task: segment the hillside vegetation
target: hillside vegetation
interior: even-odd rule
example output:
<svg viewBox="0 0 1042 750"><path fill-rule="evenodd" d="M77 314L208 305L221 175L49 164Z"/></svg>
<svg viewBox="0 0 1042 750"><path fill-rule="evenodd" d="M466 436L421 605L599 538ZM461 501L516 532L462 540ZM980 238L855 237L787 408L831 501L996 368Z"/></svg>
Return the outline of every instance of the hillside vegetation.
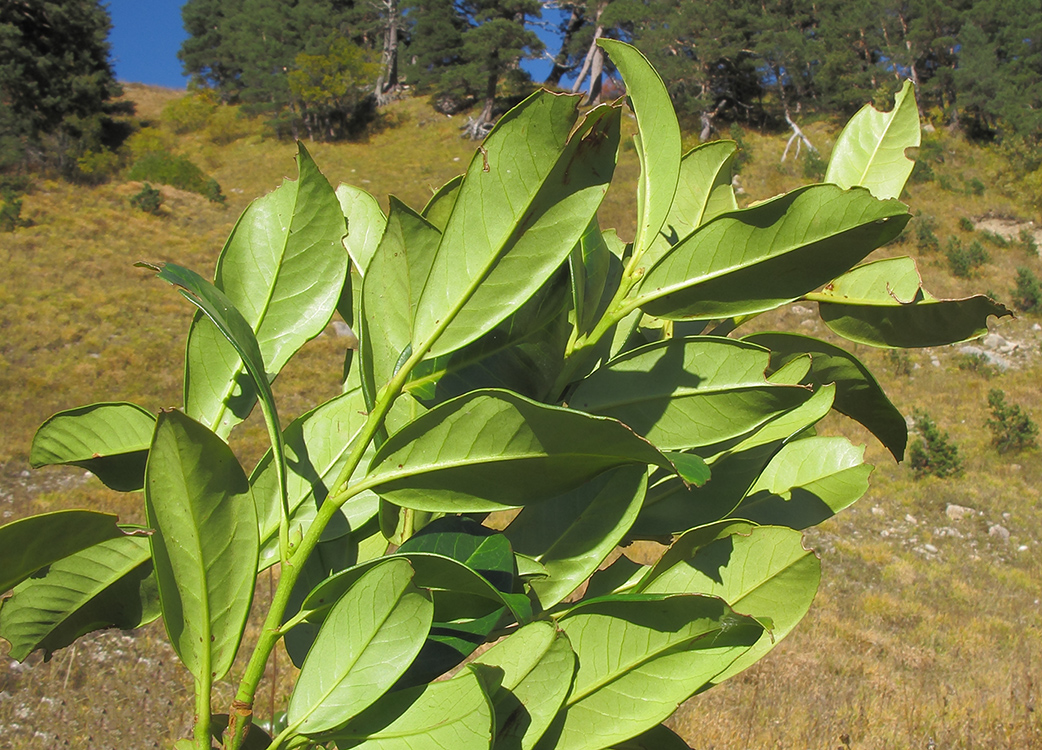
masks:
<svg viewBox="0 0 1042 750"><path fill-rule="evenodd" d="M825 582L809 615L793 635L763 662L683 708L673 725L694 748L1041 748L1042 612L1037 581L1042 561L1042 455L1036 447L999 453L989 427L988 392L998 389L1036 421L1042 420L1038 386L1042 363L1041 302L1015 319L992 320L992 335L979 344L900 353L856 348L902 413L925 412L958 448L962 473L941 479L899 464L853 422L836 418L827 427L867 446L866 458L877 466L868 496L807 539L823 558ZM0 236L0 258L6 271L0 286L0 505L3 522L56 508L81 505L141 520L140 497L116 494L79 470L28 471L27 459L33 432L52 412L77 404L125 397L154 410L181 403L179 374L191 309L134 262L169 260L198 270L212 268L226 235L245 206L294 172L292 142L267 139L262 122L239 118L233 108L218 107L190 128L174 128L166 111L177 93L130 85L127 93L170 155L186 157L219 183L226 203L156 183L163 201L151 214L130 205L144 185L118 179L92 187L37 177L23 199L21 216L32 224ZM138 633L99 633L57 654L51 663L0 661L0 746L16 748L84 747L165 747L170 732L186 733L192 718L181 714L190 681L164 642L163 625L156 623ZM917 255L927 288L937 296L962 296L983 288L1008 305L1020 298L1016 279L1042 277L1042 261L1032 242L1038 197L1027 192L1007 154L940 130L925 135L920 165L904 196L918 218L882 255ZM306 144L329 181L357 184L386 204L388 194L420 207L436 188L461 171L475 145L459 136L467 116L435 113L424 98L393 102L364 142ZM824 118L803 127L821 153L780 161L789 133L733 130L743 148L739 179L743 205L775 195L821 173L839 128ZM334 394L346 342L333 324L301 353L274 384L286 424L317 398ZM803 331L828 340L830 334L806 306L797 304L760 326ZM602 225L632 236L635 208L611 192L602 208ZM263 424L251 419L238 445L244 465L252 465L265 447ZM269 667L270 684L257 710L284 698L278 676L292 669L285 657ZM636 153L624 145L619 174L634 183L638 172Z"/></svg>

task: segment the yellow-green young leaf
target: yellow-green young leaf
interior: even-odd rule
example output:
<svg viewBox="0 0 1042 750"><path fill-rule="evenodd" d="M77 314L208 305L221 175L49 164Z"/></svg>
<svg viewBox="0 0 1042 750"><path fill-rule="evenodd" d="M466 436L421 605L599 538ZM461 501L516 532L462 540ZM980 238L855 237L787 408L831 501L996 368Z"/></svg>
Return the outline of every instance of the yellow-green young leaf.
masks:
<svg viewBox="0 0 1042 750"><path fill-rule="evenodd" d="M159 600L147 538L140 536L121 536L86 548L51 564L43 575L22 581L0 605L0 636L11 644L9 656L21 662L36 649L43 649L45 659L49 659L53 652L69 645L88 632L113 627L129 630L155 620L160 614Z"/></svg>
<svg viewBox="0 0 1042 750"><path fill-rule="evenodd" d="M631 464L608 470L582 486L557 497L525 507L503 532L515 551L535 559L545 568L548 577L533 579L530 584L542 607L548 609L561 601L591 575L624 537L640 511L647 484L647 470L645 465Z"/></svg>
<svg viewBox="0 0 1042 750"><path fill-rule="evenodd" d="M774 384L767 381L765 374L770 356L766 349L721 337L674 338L644 346L610 361L581 382L569 400L573 408L618 419L661 449L680 450L713 444L745 434L808 400L813 394L807 387Z"/></svg>
<svg viewBox="0 0 1042 750"><path fill-rule="evenodd" d="M394 505L436 512L485 512L521 506L554 497L578 487L609 468L630 464L655 464L672 471L672 464L652 445L615 420L587 415L573 410L539 404L509 392L490 389L475 391L440 405L396 432L379 448L363 484Z"/></svg>
<svg viewBox="0 0 1042 750"><path fill-rule="evenodd" d="M835 383L837 388L834 409L858 421L872 432L890 451L898 461L902 461L907 440L907 425L902 415L888 398L871 372L855 357L841 348L817 339L792 333L771 332L749 335L742 339L771 349L771 363L773 368L782 368L789 364L799 364L806 360L809 353L810 381L819 385Z"/></svg>
<svg viewBox="0 0 1042 750"><path fill-rule="evenodd" d="M731 317L762 312L792 301L845 272L875 249L898 235L910 218L907 207L895 200L878 201L865 189L845 191L834 185L813 185L742 210L723 214L704 224L668 252L645 273L629 306L641 308L647 314L670 319L707 319Z"/></svg>
<svg viewBox="0 0 1042 750"><path fill-rule="evenodd" d="M62 510L20 519L0 527L0 594L4 593L45 566L94 545L124 535L117 526L118 516L85 510Z"/></svg>
<svg viewBox="0 0 1042 750"><path fill-rule="evenodd" d="M427 637L434 610L429 594L412 584L413 570L406 558L384 560L368 569L332 606L305 660L287 708L287 722L292 732L312 736L328 734L342 727L373 703L393 685L413 661Z"/></svg>
<svg viewBox="0 0 1042 750"><path fill-rule="evenodd" d="M833 149L824 181L835 183L844 188L858 186L867 187L877 199L898 198L914 166L914 161L907 156L906 149L918 147L922 139L912 81L906 81L895 99L894 108L888 112L881 112L868 103L852 117L840 134Z"/></svg>
<svg viewBox="0 0 1042 750"><path fill-rule="evenodd" d="M641 52L629 45L615 40L599 39L598 43L607 53L621 74L627 89L628 98L637 120L639 132L635 139L641 166L641 175L638 184L638 210L637 233L634 243L635 254L641 254L653 245L674 200L680 170L681 138L679 126L668 91L658 74Z"/></svg>
<svg viewBox="0 0 1042 750"><path fill-rule="evenodd" d="M338 747L366 750L488 750L493 739L494 715L490 699L475 667L469 667L454 678L386 694L372 706L334 734ZM489 690L494 693L496 687L490 684Z"/></svg>
<svg viewBox="0 0 1042 750"><path fill-rule="evenodd" d="M698 593L720 597L737 611L770 625L755 645L711 680L717 684L750 666L760 659L788 634L806 614L816 593L820 579L820 562L815 554L803 546L802 534L789 528L758 527L745 523L724 522L706 528L689 531L678 539L636 589L644 593Z"/></svg>
<svg viewBox="0 0 1042 750"><path fill-rule="evenodd" d="M193 675L213 674L218 680L228 671L234 659L250 609L257 572L259 542L257 516L248 480L230 448L212 431L178 411L161 412L149 456L145 480L146 515L153 530L150 541L167 631L175 651Z"/></svg>
<svg viewBox="0 0 1042 750"><path fill-rule="evenodd" d="M99 403L63 411L52 416L43 423L34 436L30 456L30 465L34 468L50 465L75 465L92 472L106 485L118 491L133 491L142 488L145 462L155 422L153 415L135 404L122 403Z"/></svg>
<svg viewBox="0 0 1042 750"><path fill-rule="evenodd" d="M531 750L548 728L568 695L576 665L576 657L565 635L549 622L539 621L521 628L476 658L473 663L493 666L504 670L500 688L492 696L495 710L497 733L493 746L494 750Z"/></svg>
<svg viewBox="0 0 1042 750"><path fill-rule="evenodd" d="M619 595L579 604L558 621L578 656L579 667L562 716L544 737L539 747L560 750L598 750L642 733L671 715L678 705L714 679L760 638L764 628L753 619L735 614L720 598L689 595Z"/></svg>
<svg viewBox="0 0 1042 750"><path fill-rule="evenodd" d="M599 206L613 174L620 127L620 108L605 105L591 110L577 126L577 98L540 91L502 117L473 158L446 225L440 246L416 307L412 341L414 351L424 347L427 355L436 356L459 349L492 329L529 299L564 262Z"/></svg>
<svg viewBox="0 0 1042 750"><path fill-rule="evenodd" d="M644 267L650 267L672 247L702 224L720 214L738 209L733 187L731 169L737 146L733 141L714 141L695 147L684 156L681 162L676 194L665 222L651 247L641 260Z"/></svg>
<svg viewBox="0 0 1042 750"><path fill-rule="evenodd" d="M781 525L802 530L818 524L860 499L868 491L868 479L873 467L863 462L864 446L856 446L841 437L812 436L788 443L773 457L732 515L759 523Z"/></svg>
<svg viewBox="0 0 1042 750"><path fill-rule="evenodd" d="M343 292L349 263L343 240L346 230L344 214L333 190L301 144L297 156L299 179L285 182L279 189L253 202L240 217L218 259L214 284L241 313L256 338L267 379L273 379L299 347L325 329ZM185 411L225 438L233 426L248 415L257 397L256 385L245 378L242 355L203 316L197 316L190 331L186 355Z"/></svg>
<svg viewBox="0 0 1042 750"><path fill-rule="evenodd" d="M360 188L342 183L336 190L335 194L347 224L347 235L343 241L358 274L364 276L371 258L383 234L387 220L376 198Z"/></svg>
<svg viewBox="0 0 1042 750"><path fill-rule="evenodd" d="M878 347L915 348L945 345L978 337L987 333L987 321L990 316L1002 317L1014 314L1004 306L983 295L959 299L936 299L924 289L914 261L906 256L870 262L858 267L838 278L821 292L807 295L807 299L818 302L820 317L832 331L852 341Z"/></svg>

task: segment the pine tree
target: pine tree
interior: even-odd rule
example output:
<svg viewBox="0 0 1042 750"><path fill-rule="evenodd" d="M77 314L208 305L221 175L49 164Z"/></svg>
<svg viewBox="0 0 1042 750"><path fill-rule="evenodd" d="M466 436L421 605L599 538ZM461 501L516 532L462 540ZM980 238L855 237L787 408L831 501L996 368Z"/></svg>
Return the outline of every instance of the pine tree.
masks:
<svg viewBox="0 0 1042 750"><path fill-rule="evenodd" d="M26 156L55 162L59 168L64 168L86 149L100 149L106 140L106 115L113 111L112 99L122 93L110 65L107 37L111 24L108 12L99 0L65 0L59 3L40 0L5 0L0 6L0 168L18 163Z"/></svg>

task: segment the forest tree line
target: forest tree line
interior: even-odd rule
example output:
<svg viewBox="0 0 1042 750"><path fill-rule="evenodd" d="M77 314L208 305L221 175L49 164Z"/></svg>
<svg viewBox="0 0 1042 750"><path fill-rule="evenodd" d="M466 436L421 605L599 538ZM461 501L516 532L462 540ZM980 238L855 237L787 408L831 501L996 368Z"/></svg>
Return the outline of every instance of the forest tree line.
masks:
<svg viewBox="0 0 1042 750"><path fill-rule="evenodd" d="M498 109L542 83L586 93L594 101L614 72L595 41L602 36L632 42L645 52L664 77L679 113L707 139L726 122L798 129L798 121L812 112L846 115L868 98L883 106L906 77L914 81L921 110L934 124L958 126L977 139L1016 137L1036 146L1042 137L1042 6L1035 0L635 0L552 1L530 0L188 0L181 11L188 36L178 55L193 84L221 100L266 115L281 134L325 140L349 137L376 107L406 92L427 95L439 110L452 113L477 105L469 127L474 136L487 130ZM118 90L108 59L109 14L100 0L6 0L0 9L0 163L49 147L73 154L103 148L110 136L103 125ZM540 57L552 63L546 80L533 81L520 62Z"/></svg>

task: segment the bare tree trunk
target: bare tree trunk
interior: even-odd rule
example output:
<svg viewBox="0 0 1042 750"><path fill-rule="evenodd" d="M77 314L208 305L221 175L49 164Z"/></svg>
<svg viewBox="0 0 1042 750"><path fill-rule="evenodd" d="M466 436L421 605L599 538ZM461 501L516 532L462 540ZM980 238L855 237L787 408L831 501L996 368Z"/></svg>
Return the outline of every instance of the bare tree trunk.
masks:
<svg viewBox="0 0 1042 750"><path fill-rule="evenodd" d="M910 77L912 81L916 95L915 99L919 114L920 122L927 122L919 95L920 89L920 81L915 62L916 58L912 51L912 47L911 42L908 38L908 26L906 18L903 14L899 14L898 17L900 21L906 49L909 57L909 63Z"/></svg>
<svg viewBox="0 0 1042 750"><path fill-rule="evenodd" d="M726 105L727 99L720 99L712 110L706 110L701 113L700 118L702 126L699 136L699 142L706 142L709 138L714 127L714 123L715 119Z"/></svg>
<svg viewBox="0 0 1042 750"><path fill-rule="evenodd" d="M388 16L384 32L384 42L381 62L382 69L375 88L375 98L378 106L383 106L392 101L399 87L398 72L398 55L399 39L398 35L400 23L399 0L382 0Z"/></svg>
<svg viewBox="0 0 1042 750"><path fill-rule="evenodd" d="M597 11L594 23L596 24L594 35L579 74L572 86L571 93L578 93L581 89L586 76L590 74L596 54L600 49L597 44L597 40L603 35L603 27L600 23L600 19L603 11L603 7L599 7ZM603 57L601 57L601 68L603 68Z"/></svg>
<svg viewBox="0 0 1042 750"><path fill-rule="evenodd" d="M549 74L544 81L545 85L555 87L560 86L560 81L564 74L570 71L572 67L568 65L568 49L575 33L585 24L584 12L578 7L574 7L572 11L563 36L561 50L555 58L553 66Z"/></svg>
<svg viewBox="0 0 1042 750"><path fill-rule="evenodd" d="M476 120L472 119L464 127L464 135L474 140L478 140L484 137L491 128L491 123L496 91L498 84L498 74L493 72L489 76L486 86L485 103L482 112Z"/></svg>
<svg viewBox="0 0 1042 750"><path fill-rule="evenodd" d="M787 104L785 104L784 112L786 121L793 131L787 143L780 161L784 162L788 155L791 146L796 142L796 150L794 158L798 158L800 153L801 143L806 145L809 150L817 152L816 148L811 142L792 118Z"/></svg>
<svg viewBox="0 0 1042 750"><path fill-rule="evenodd" d="M586 103L591 106L595 106L600 103L602 87L602 75L604 64L604 51L600 46L596 46L594 53L594 57L591 66L589 87L587 92Z"/></svg>

